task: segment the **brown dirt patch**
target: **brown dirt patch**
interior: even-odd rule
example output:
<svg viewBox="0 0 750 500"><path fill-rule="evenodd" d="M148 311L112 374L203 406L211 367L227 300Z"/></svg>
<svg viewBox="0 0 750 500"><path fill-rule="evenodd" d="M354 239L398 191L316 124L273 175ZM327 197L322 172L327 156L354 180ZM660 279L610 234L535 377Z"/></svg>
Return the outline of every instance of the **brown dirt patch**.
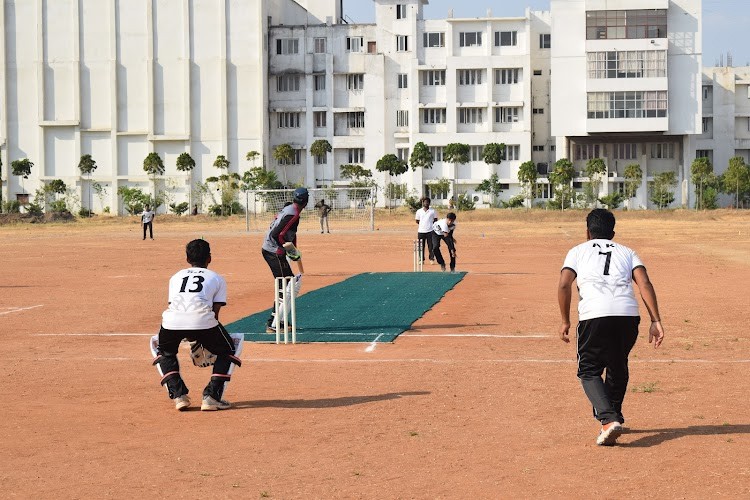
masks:
<svg viewBox="0 0 750 500"><path fill-rule="evenodd" d="M625 403L630 431L621 438L622 446L604 450L593 445L597 427L575 375L575 350L555 337L559 316L555 297L558 272L566 251L583 238L585 212L493 211L458 215L458 269L470 272L463 281L397 341L367 352L364 344L245 345L243 361L226 393L236 408L219 413L176 412L158 383L147 346L147 336L156 332L165 303L168 277L184 264L184 244L201 235L213 244L213 269L227 277L230 297L221 319L229 322L270 306L273 282L259 251L262 234L244 232L244 219L156 218L155 241L141 241L138 219L101 218L72 224L12 225L0 228L5 267L0 303L5 359L0 368L5 405L0 429L5 447L0 476L6 495L22 498L181 497L270 498L582 498L709 498L750 496L750 421L746 411L749 334L745 327L750 266L750 213L729 211L648 213L618 212L617 240L638 249L657 288L667 332L665 346L655 351L642 336L632 355L631 388ZM410 213L383 214L376 219L377 231L368 234L332 227L332 234L300 233L299 239L307 273L303 292L325 286L364 271L411 271L411 244L416 232ZM184 376L196 400L209 375L183 359Z"/></svg>

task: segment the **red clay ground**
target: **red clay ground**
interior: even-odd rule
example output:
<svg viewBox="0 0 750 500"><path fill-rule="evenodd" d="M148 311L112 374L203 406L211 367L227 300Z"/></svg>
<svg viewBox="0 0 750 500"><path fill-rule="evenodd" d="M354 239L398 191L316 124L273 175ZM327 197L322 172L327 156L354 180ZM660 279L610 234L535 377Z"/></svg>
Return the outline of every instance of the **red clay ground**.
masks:
<svg viewBox="0 0 750 500"><path fill-rule="evenodd" d="M230 297L221 319L227 323L270 306L272 292L270 274L259 253L261 234L243 232L244 221L156 219L156 241L141 241L135 220L0 227L4 267L0 305L4 359L0 367L4 407L0 430L4 451L0 469L3 496L17 498L521 498L709 498L750 496L750 416L747 411L750 334L746 328L750 274L750 214L746 213L618 213L617 240L636 249L647 265L659 297L667 335L663 348L654 350L642 335L631 357L631 382L625 405L629 431L613 449L594 446L597 427L575 375L575 348L557 340L556 280L566 251L583 239L585 213L507 212L459 214L458 268L470 274L407 333L368 352L366 344L247 344L226 396L236 407L219 413L176 412L160 385L147 346L148 336L156 332L165 303L167 279L184 264L184 244L201 235L213 245L213 269L227 277ZM299 240L307 272L303 292L325 286L364 271L411 271L411 243L416 231L410 214L377 217L377 232L301 232ZM197 400L210 372L192 366L183 356L183 373Z"/></svg>

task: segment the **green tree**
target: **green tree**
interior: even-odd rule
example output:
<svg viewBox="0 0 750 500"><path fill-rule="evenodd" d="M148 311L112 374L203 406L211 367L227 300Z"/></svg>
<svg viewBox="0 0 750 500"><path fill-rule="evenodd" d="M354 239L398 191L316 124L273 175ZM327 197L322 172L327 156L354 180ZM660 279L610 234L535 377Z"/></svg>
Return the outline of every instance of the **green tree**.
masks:
<svg viewBox="0 0 750 500"><path fill-rule="evenodd" d="M25 193L24 185L23 180L28 178L31 174L31 170L34 165L28 158L17 160L11 161L11 167L12 175L21 177L21 183L22 191Z"/></svg>
<svg viewBox="0 0 750 500"><path fill-rule="evenodd" d="M250 170L243 173L241 187L242 191L272 189L279 189L283 188L283 184L278 179L277 174L273 171L269 171L262 167L255 167Z"/></svg>
<svg viewBox="0 0 750 500"><path fill-rule="evenodd" d="M143 170L152 177L153 187L154 212L161 203L157 187L156 175L164 175L165 168L162 160L158 153L154 152L148 154L143 163Z"/></svg>
<svg viewBox="0 0 750 500"><path fill-rule="evenodd" d="M274 159L281 165L283 169L284 179L284 185L288 185L288 181L286 173L286 166L294 160L295 156L295 151L290 144L282 144L275 147L272 154Z"/></svg>
<svg viewBox="0 0 750 500"><path fill-rule="evenodd" d="M386 154L376 162L376 168L378 171L388 173L390 179L395 176L398 176L406 172L408 169L406 162L400 159L394 154ZM389 182L386 188L386 196L389 200L389 209L391 206L391 200L397 199L391 196L400 195L400 191L388 187L393 183Z"/></svg>
<svg viewBox="0 0 750 500"><path fill-rule="evenodd" d="M650 185L650 200L660 209L666 208L675 201L674 189L677 185L677 179L675 171L668 171L655 175L653 181Z"/></svg>
<svg viewBox="0 0 750 500"><path fill-rule="evenodd" d="M499 177L497 173L493 173L489 179L485 179L478 185L477 190L481 192L485 193L491 196L491 205L496 207L497 196L502 192L501 185L499 181Z"/></svg>
<svg viewBox="0 0 750 500"><path fill-rule="evenodd" d="M145 204L150 203L150 197L144 193L141 189L124 186L120 186L117 191L117 194L121 197L125 209L131 216L141 212L143 209Z"/></svg>
<svg viewBox="0 0 750 500"><path fill-rule="evenodd" d="M575 174L574 165L566 158L561 158L555 162L553 171L549 173L549 180L555 190L555 197L559 199L561 210L564 210L566 194L568 195L569 207L572 202L572 192L570 185Z"/></svg>
<svg viewBox="0 0 750 500"><path fill-rule="evenodd" d="M505 156L505 151L506 147L504 143L490 143L485 145L483 149L483 153L482 157L484 162L489 165L497 165L501 163Z"/></svg>
<svg viewBox="0 0 750 500"><path fill-rule="evenodd" d="M624 199L624 195L618 191L609 194L598 199L598 201L604 205L606 205L608 209L613 209L618 208Z"/></svg>
<svg viewBox="0 0 750 500"><path fill-rule="evenodd" d="M108 187L98 182L94 182L92 186L95 193L100 202L100 206L102 206L105 213L109 211L109 207L104 207L104 200L108 193Z"/></svg>
<svg viewBox="0 0 750 500"><path fill-rule="evenodd" d="M624 171L624 182L625 194L628 199L632 198L635 196L638 189L641 185L643 178L643 174L641 166L638 163L634 163L627 166Z"/></svg>
<svg viewBox="0 0 750 500"><path fill-rule="evenodd" d="M345 164L340 166L340 173L341 177L350 181L350 187L370 187L374 186L374 182L372 179L372 171L361 166L362 165L350 164Z"/></svg>
<svg viewBox="0 0 750 500"><path fill-rule="evenodd" d="M254 168L255 166L255 161L260 157L260 153L258 151L252 150L246 154L246 160L250 161L252 164Z"/></svg>
<svg viewBox="0 0 750 500"><path fill-rule="evenodd" d="M538 172L535 164L531 161L526 161L520 165L517 176L519 181L521 184L524 192L524 196L529 202L530 207L537 195L537 186Z"/></svg>
<svg viewBox="0 0 750 500"><path fill-rule="evenodd" d="M409 159L409 164L412 170L415 171L419 168L426 169L431 169L433 165L433 157L429 148L425 143L420 141L415 144Z"/></svg>
<svg viewBox="0 0 750 500"><path fill-rule="evenodd" d="M457 169L459 164L467 164L470 160L470 146L462 143L451 143L444 147L443 157L444 161L454 164L452 190L452 197L454 205L457 204L457 196L456 185Z"/></svg>
<svg viewBox="0 0 750 500"><path fill-rule="evenodd" d="M586 191L588 203L596 205L598 199L601 182L602 177L606 174L606 165L603 159L599 158L593 158L588 160L586 164L585 173L588 178Z"/></svg>
<svg viewBox="0 0 750 500"><path fill-rule="evenodd" d="M434 181L428 182L427 185L430 189L430 195L434 198L446 198L451 186L451 181L445 178L441 178Z"/></svg>
<svg viewBox="0 0 750 500"><path fill-rule="evenodd" d="M323 139L319 139L314 141L310 147L309 151L312 156L321 160L320 163L323 163L326 158L327 154L332 151L332 147L328 140Z"/></svg>
<svg viewBox="0 0 750 500"><path fill-rule="evenodd" d="M722 191L727 194L734 195L735 199L735 208L740 208L740 203L750 197L750 166L746 164L744 158L739 155L730 159L728 167L722 177Z"/></svg>
<svg viewBox="0 0 750 500"><path fill-rule="evenodd" d="M54 200L51 206L52 213L62 213L66 211L67 207L65 201L59 199L59 195L66 194L67 188L65 182L60 179L54 179L47 184L44 188L45 193L50 193L54 195Z"/></svg>
<svg viewBox="0 0 750 500"><path fill-rule="evenodd" d="M91 199L91 176L93 172L98 168L95 161L90 154L85 154L87 155L82 155L79 161L78 168L82 175L86 175L89 177L88 188L88 211L89 217L91 214Z"/></svg>
<svg viewBox="0 0 750 500"><path fill-rule="evenodd" d="M189 153L183 151L178 157L176 161L176 167L179 172L188 172L188 183L187 181L188 188L189 206L192 205L192 184L193 186L192 173L196 166L196 162Z"/></svg>
<svg viewBox="0 0 750 500"><path fill-rule="evenodd" d="M696 205L696 209L704 209L703 190L705 184L710 183L714 180L713 167L709 159L704 157L694 159L691 165L691 179L696 188L696 194L697 200Z"/></svg>

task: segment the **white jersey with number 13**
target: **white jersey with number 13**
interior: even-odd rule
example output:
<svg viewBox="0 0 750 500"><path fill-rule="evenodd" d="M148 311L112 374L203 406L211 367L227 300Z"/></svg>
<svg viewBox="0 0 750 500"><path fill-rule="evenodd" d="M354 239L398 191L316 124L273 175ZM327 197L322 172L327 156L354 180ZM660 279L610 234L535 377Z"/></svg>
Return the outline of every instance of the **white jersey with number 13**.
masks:
<svg viewBox="0 0 750 500"><path fill-rule="evenodd" d="M632 249L605 239L592 239L571 249L566 256L563 267L572 270L576 275L579 297L578 311L580 321L595 318L611 316L639 316L639 310L632 284L633 271L638 267L644 267L640 259Z"/></svg>
<svg viewBox="0 0 750 500"><path fill-rule="evenodd" d="M162 314L162 325L165 329L178 330L198 330L209 329L217 326L218 322L213 311L214 302L225 305L227 297L226 282L222 276L208 269L194 267L179 271L171 277L169 284L169 306Z"/></svg>

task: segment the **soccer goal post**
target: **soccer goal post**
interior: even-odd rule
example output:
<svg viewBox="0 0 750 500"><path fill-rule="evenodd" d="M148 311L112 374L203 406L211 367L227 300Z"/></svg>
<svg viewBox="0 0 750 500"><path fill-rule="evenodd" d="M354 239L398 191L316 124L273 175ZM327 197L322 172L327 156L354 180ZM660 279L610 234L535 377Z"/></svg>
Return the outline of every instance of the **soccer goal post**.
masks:
<svg viewBox="0 0 750 500"><path fill-rule="evenodd" d="M310 197L308 203L300 218L299 230L320 230L320 210L315 206L323 200L331 209L328 215L328 223L331 231L342 230L353 230L374 231L374 208L376 201L376 187L353 187L351 188L320 188L308 189ZM246 231L265 231L282 208L293 199L293 189L280 189L278 190L258 190L246 192Z"/></svg>

